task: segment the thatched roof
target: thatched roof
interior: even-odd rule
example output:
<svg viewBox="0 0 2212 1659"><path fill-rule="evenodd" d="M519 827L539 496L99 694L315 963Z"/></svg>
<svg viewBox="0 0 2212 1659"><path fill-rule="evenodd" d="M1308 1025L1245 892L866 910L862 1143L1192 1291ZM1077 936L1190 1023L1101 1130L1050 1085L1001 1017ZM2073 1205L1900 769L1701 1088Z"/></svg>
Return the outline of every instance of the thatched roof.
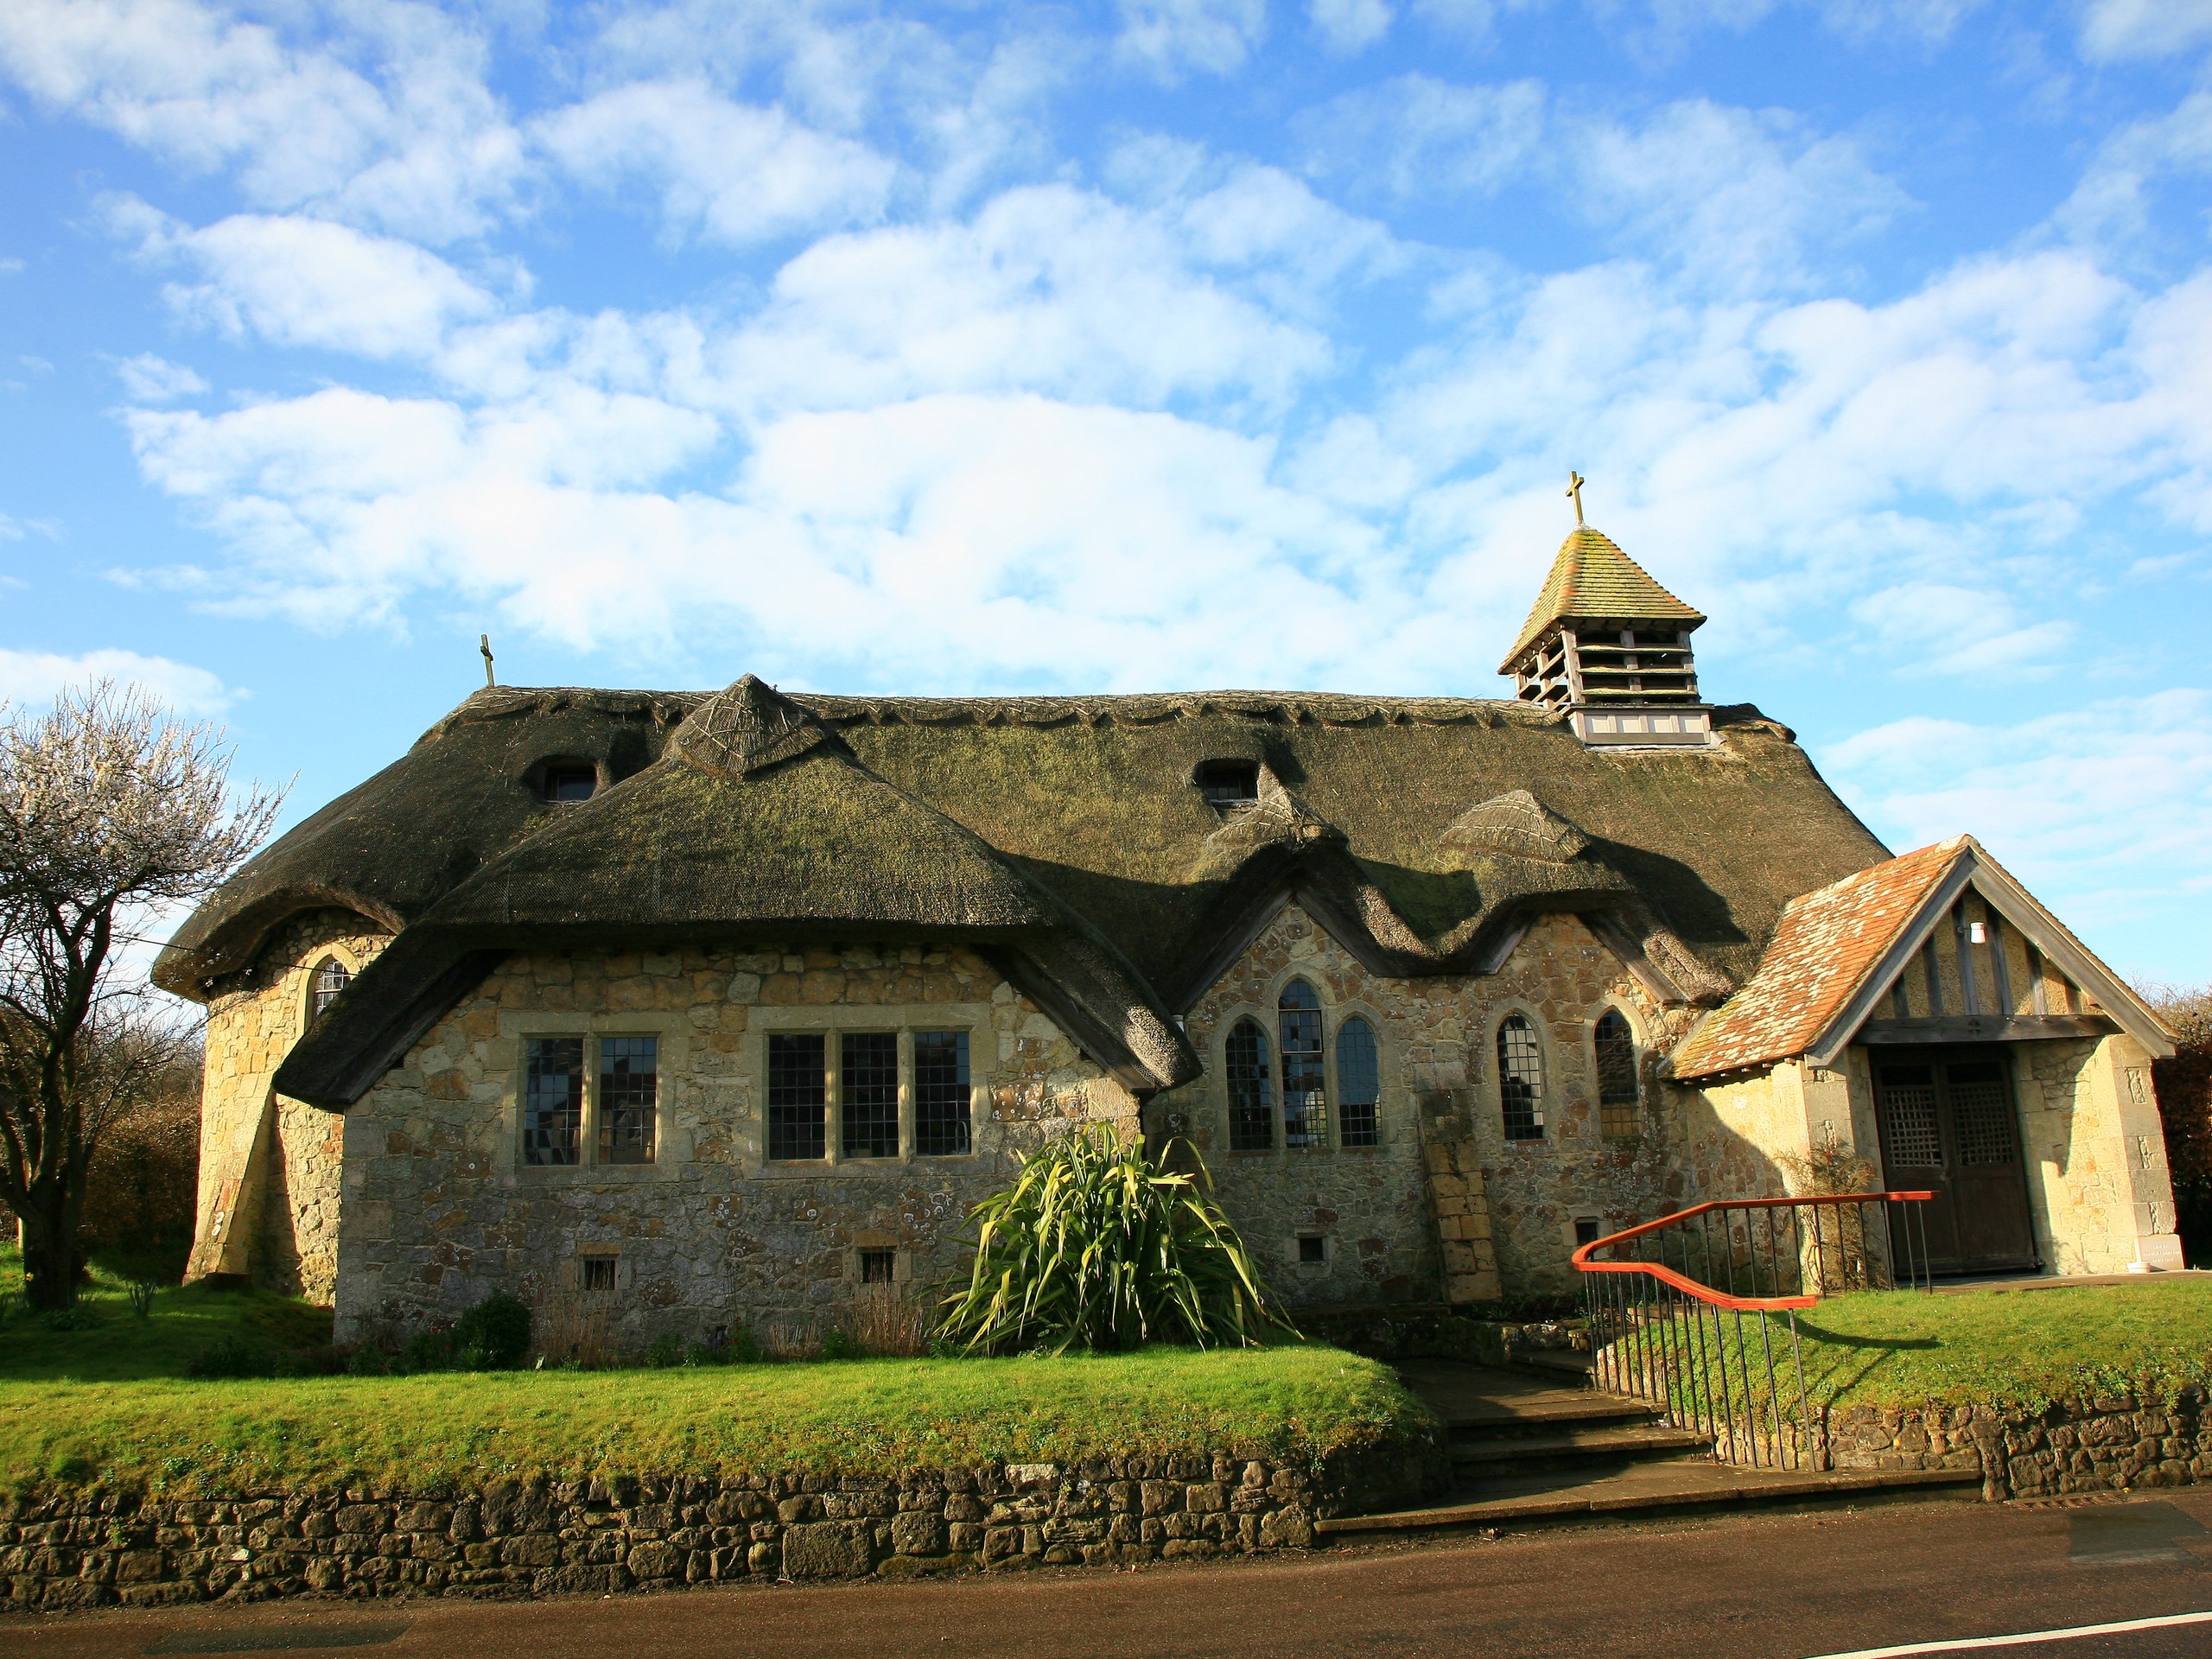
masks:
<svg viewBox="0 0 2212 1659"><path fill-rule="evenodd" d="M1280 905L1296 897L1380 973L1484 971L1540 910L1580 911L1669 1000L1715 1002L1751 971L1789 899L1884 858L1885 850L1823 784L1788 732L1749 709L1719 711L1717 747L1693 752L1589 750L1558 716L1516 702L1241 692L1085 698L785 698L745 680L715 700L706 695L497 690L472 696L397 763L272 845L181 929L156 969L162 983L188 995L250 958L274 923L296 909L343 903L404 934L296 1052L317 1061L322 1096L397 1036L398 982L461 973L457 952L637 934L969 938L996 952L1096 1056L1155 1084L1191 1063L1170 1023ZM581 806L540 806L526 785L534 765L554 753L591 759L617 782ZM1228 757L1258 763L1262 799L1224 816L1194 784L1200 763ZM378 977L394 981L377 1033L351 1027ZM353 1058L332 1058L350 1028Z"/></svg>
<svg viewBox="0 0 2212 1659"><path fill-rule="evenodd" d="M1663 588L1611 540L1587 524L1578 524L1562 544L1521 632L1501 665L1501 673L1512 673L1534 648L1544 643L1556 624L1569 619L1632 622L1655 621L1694 630L1707 619Z"/></svg>

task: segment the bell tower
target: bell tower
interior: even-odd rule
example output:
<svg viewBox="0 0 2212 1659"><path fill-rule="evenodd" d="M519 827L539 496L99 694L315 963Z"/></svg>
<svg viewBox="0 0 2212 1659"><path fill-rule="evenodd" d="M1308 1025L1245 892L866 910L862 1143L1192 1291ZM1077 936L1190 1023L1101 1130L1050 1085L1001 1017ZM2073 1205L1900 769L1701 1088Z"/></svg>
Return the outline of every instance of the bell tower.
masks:
<svg viewBox="0 0 2212 1659"><path fill-rule="evenodd" d="M1577 524L1559 550L1541 592L1499 671L1516 677L1517 698L1566 712L1578 736L1587 747L1708 747L1713 741L1710 709L1699 696L1690 634L1707 619L1669 592L1605 536L1582 521L1581 476L1570 474Z"/></svg>

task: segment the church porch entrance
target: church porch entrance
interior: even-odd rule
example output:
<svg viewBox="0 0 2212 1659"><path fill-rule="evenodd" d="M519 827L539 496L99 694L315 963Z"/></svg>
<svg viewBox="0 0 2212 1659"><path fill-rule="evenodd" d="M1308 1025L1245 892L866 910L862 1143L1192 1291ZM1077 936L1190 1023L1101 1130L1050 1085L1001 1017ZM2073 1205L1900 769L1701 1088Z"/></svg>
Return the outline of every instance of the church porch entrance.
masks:
<svg viewBox="0 0 2212 1659"><path fill-rule="evenodd" d="M1930 1269L1940 1275L2039 1269L2009 1055L2001 1046L1877 1050L1872 1059L1885 1180L1892 1190L1929 1189L1936 1196L1922 1211Z"/></svg>

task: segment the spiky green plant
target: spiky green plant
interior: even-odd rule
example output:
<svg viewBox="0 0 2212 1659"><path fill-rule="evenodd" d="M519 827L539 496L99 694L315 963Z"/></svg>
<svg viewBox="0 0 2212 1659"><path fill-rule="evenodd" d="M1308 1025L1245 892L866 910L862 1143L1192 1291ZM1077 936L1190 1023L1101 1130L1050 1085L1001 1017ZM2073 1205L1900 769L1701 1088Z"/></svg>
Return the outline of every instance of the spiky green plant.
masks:
<svg viewBox="0 0 2212 1659"><path fill-rule="evenodd" d="M1242 1346L1292 1328L1272 1303L1245 1246L1231 1224L1206 1195L1211 1183L1193 1150L1194 1173L1172 1172L1146 1156L1141 1138L1124 1142L1108 1129L1059 1135L1024 1160L1012 1186L979 1204L969 1217L979 1224L976 1256L967 1282L945 1296L937 1335L972 1352L1131 1349L1153 1342Z"/></svg>

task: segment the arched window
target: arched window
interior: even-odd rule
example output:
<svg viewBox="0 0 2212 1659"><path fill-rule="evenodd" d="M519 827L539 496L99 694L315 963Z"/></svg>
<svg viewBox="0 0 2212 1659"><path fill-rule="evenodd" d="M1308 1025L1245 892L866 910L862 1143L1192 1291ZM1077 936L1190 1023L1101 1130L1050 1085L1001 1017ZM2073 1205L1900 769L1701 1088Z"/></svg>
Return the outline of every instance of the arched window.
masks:
<svg viewBox="0 0 2212 1659"><path fill-rule="evenodd" d="M1608 1137L1633 1138L1637 1133L1638 1080L1635 1040L1628 1022L1619 1010L1608 1008L1596 1022L1593 1038L1602 1133Z"/></svg>
<svg viewBox="0 0 2212 1659"><path fill-rule="evenodd" d="M1230 1145L1232 1151L1268 1150L1274 1146L1273 1114L1269 1086L1269 1058L1264 1033L1256 1022L1248 1018L1239 1020L1226 1038L1225 1067L1230 1112Z"/></svg>
<svg viewBox="0 0 2212 1659"><path fill-rule="evenodd" d="M1348 1148L1378 1146L1379 1057L1375 1033L1365 1019L1355 1016L1344 1020L1335 1038L1340 1145Z"/></svg>
<svg viewBox="0 0 2212 1659"><path fill-rule="evenodd" d="M1294 980L1284 987L1279 1000L1279 1025L1285 1147L1294 1149L1326 1145L1326 1111L1324 1077L1324 1051L1320 1004L1313 989L1303 980Z"/></svg>
<svg viewBox="0 0 2212 1659"><path fill-rule="evenodd" d="M1510 1141L1541 1140L1543 1135L1543 1109L1544 1080L1541 1052L1535 1032L1526 1016L1513 1013L1499 1025L1497 1038L1501 1099L1505 1137Z"/></svg>
<svg viewBox="0 0 2212 1659"><path fill-rule="evenodd" d="M323 959L315 969L312 985L312 1020L319 1020L350 981L350 970L343 963L334 957Z"/></svg>

